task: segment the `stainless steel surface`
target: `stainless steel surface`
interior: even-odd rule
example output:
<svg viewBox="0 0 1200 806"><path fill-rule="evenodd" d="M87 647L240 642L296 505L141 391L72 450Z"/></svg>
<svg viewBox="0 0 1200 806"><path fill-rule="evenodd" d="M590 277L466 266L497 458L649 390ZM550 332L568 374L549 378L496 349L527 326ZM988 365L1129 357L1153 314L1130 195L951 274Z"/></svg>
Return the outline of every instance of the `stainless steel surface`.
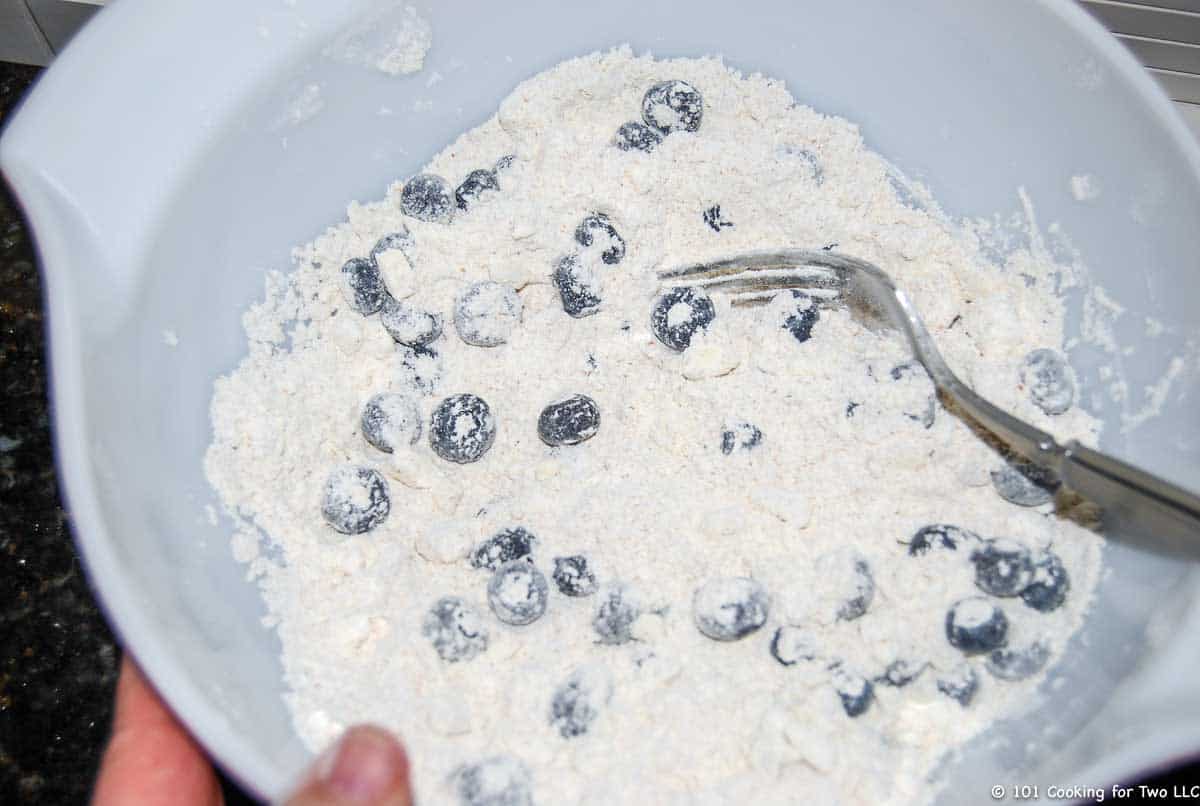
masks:
<svg viewBox="0 0 1200 806"><path fill-rule="evenodd" d="M47 65L70 39L93 15L104 0L0 0L0 60L25 64Z"/></svg>
<svg viewBox="0 0 1200 806"><path fill-rule="evenodd" d="M1200 103L1200 0L1138 0L1134 2L1116 2L1112 0L1079 0L1080 4L1110 30L1145 65L1171 98L1178 102Z"/></svg>
<svg viewBox="0 0 1200 806"><path fill-rule="evenodd" d="M1142 3L1114 2L1110 0L1082 0L1082 5L1110 30L1115 33L1182 42L1200 42L1200 11L1183 11L1152 6Z"/></svg>
<svg viewBox="0 0 1200 806"><path fill-rule="evenodd" d="M1133 52L1146 67L1163 69L1196 74L1200 74L1200 44L1185 43L1156 39L1119 35L1118 40Z"/></svg>
<svg viewBox="0 0 1200 806"><path fill-rule="evenodd" d="M1200 559L1200 497L1137 468L1072 441L1061 446L1053 437L993 405L962 382L946 363L911 300L880 267L850 256L826 251L792 249L735 255L717 260L665 270L657 276L665 287L689 286L730 294L736 301L757 302L782 289L811 290L825 304L844 305L871 326L897 329L905 338L914 356L921 362L946 401L971 424L981 427L1015 452L1057 476L1063 484L1101 508L1105 531L1111 536L1157 552Z"/></svg>

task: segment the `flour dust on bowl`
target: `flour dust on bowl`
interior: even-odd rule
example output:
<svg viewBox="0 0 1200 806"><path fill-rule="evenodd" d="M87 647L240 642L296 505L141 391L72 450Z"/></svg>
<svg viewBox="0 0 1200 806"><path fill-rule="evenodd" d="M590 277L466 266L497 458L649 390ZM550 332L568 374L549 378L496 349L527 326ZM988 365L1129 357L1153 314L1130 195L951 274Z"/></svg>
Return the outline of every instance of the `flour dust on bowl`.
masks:
<svg viewBox="0 0 1200 806"><path fill-rule="evenodd" d="M1191 488L1199 483L1194 408L1200 156L1163 99L1121 50L1068 3L984 3L751 4L740 10L615 2L583 24L570 7L331 2L317 8L217 2L182 12L128 0L104 11L46 76L0 142L0 159L34 225L47 275L60 468L91 577L118 631L167 699L218 760L262 795L280 796L316 749L353 720L383 720L409 743L420 795L435 802L500 790L538 800L779 800L798 790L854 801L920 802L942 781L947 802L984 801L997 781L1101 786L1200 746L1195 685L1196 583L1190 568L1108 543L1058 515L1070 502L1023 476L933 399L928 381L901 348L815 300L781 294L762 308L735 308L719 295L657 288L657 269L763 246L834 247L880 263L910 290L952 365L980 392L1061 437L1081 437ZM1085 174L1101 192L1081 201L1070 190ZM200 44L208 33L228 44L218 59ZM113 56L112 37L140 43Z"/></svg>

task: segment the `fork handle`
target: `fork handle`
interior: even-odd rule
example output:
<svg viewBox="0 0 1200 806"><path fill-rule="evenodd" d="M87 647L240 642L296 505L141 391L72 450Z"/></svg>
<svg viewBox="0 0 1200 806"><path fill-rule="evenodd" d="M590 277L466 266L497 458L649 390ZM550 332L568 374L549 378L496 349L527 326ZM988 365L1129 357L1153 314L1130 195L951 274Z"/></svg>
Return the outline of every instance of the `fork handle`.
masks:
<svg viewBox="0 0 1200 806"><path fill-rule="evenodd" d="M1102 507L1105 530L1117 530L1136 546L1177 556L1200 557L1200 498L1184 489L1122 461L1084 446L1073 440L1061 447L1059 475L1065 485Z"/></svg>
<svg viewBox="0 0 1200 806"><path fill-rule="evenodd" d="M951 372L939 355L919 343L935 359L926 364L937 381L969 415L1016 450L1019 454L1056 474L1062 483L1100 507L1105 531L1130 545L1174 556L1200 560L1200 498L1178 486L1113 457L1087 447L1074 440L1060 446L1050 435L1007 413L976 394Z"/></svg>

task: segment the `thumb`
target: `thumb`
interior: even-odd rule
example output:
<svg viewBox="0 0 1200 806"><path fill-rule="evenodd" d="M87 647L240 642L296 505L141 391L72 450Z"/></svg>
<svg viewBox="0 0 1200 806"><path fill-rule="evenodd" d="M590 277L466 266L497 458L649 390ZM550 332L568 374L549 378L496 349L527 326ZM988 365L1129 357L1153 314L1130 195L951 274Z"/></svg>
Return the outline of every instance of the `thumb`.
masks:
<svg viewBox="0 0 1200 806"><path fill-rule="evenodd" d="M351 728L332 746L323 752L310 768L299 790L286 800L287 806L412 806L408 759L402 746L390 733L376 726L362 725Z"/></svg>

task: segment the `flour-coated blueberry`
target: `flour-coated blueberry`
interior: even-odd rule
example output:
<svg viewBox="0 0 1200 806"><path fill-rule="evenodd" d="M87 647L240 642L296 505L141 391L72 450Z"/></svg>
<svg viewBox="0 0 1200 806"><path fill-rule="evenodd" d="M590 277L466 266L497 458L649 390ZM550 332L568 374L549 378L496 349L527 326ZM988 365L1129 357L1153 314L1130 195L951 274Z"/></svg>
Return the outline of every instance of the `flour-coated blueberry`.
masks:
<svg viewBox="0 0 1200 806"><path fill-rule="evenodd" d="M622 151L636 150L648 153L661 143L662 137L656 130L640 122L631 121L621 125L618 129L614 139L614 144Z"/></svg>
<svg viewBox="0 0 1200 806"><path fill-rule="evenodd" d="M590 248L596 243L601 250L601 259L604 264L615 265L621 262L626 252L626 245L624 240L619 234L608 216L602 213L592 213L584 218L577 227L574 234L575 240L581 247Z"/></svg>
<svg viewBox="0 0 1200 806"><path fill-rule="evenodd" d="M932 551L948 550L954 551L961 547L972 547L979 543L980 539L978 535L964 528L949 524L932 524L920 528L913 536L908 545L908 555L913 556L922 556Z"/></svg>
<svg viewBox="0 0 1200 806"><path fill-rule="evenodd" d="M784 666L792 666L802 661L814 661L818 656L816 640L812 633L800 627L788 625L784 625L776 629L772 637L769 647L772 657L780 664Z"/></svg>
<svg viewBox="0 0 1200 806"><path fill-rule="evenodd" d="M762 442L763 434L757 426L743 420L728 420L722 428L721 437L721 452L725 455L730 455L737 451L748 451L754 449Z"/></svg>
<svg viewBox="0 0 1200 806"><path fill-rule="evenodd" d="M354 310L364 316L368 316L379 311L388 295L378 268L373 260L362 258L352 258L345 263L342 268L343 287L346 299Z"/></svg>
<svg viewBox="0 0 1200 806"><path fill-rule="evenodd" d="M972 654L991 651L1005 645L1007 640L1008 620L1003 611L985 597L969 597L954 604L947 613L945 621L945 631L950 644L965 653Z"/></svg>
<svg viewBox="0 0 1200 806"><path fill-rule="evenodd" d="M477 169L468 174L455 191L455 198L458 209L465 211L475 204L486 192L497 191L500 187L496 176L492 171Z"/></svg>
<svg viewBox="0 0 1200 806"><path fill-rule="evenodd" d="M376 394L365 404L360 420L360 429L365 440L380 451L391 453L402 447L415 444L420 438L422 430L422 420L416 401L412 396L391 392Z"/></svg>
<svg viewBox="0 0 1200 806"><path fill-rule="evenodd" d="M850 717L858 717L867 711L874 700L874 687L871 681L864 676L840 663L835 663L831 669L831 681L846 714Z"/></svg>
<svg viewBox="0 0 1200 806"><path fill-rule="evenodd" d="M1050 612L1059 608L1064 602L1070 587L1069 576L1059 556L1047 549L1033 558L1033 573L1032 580L1020 593L1022 601L1028 606L1040 612Z"/></svg>
<svg viewBox="0 0 1200 806"><path fill-rule="evenodd" d="M533 790L532 775L524 764L509 756L492 756L473 764L461 766L453 773L452 778L459 806L533 806Z"/></svg>
<svg viewBox="0 0 1200 806"><path fill-rule="evenodd" d="M670 349L681 352L687 349L697 331L707 328L715 317L715 307L711 299L702 291L689 287L676 287L666 292L655 300L651 314L651 329L658 340Z"/></svg>
<svg viewBox="0 0 1200 806"><path fill-rule="evenodd" d="M700 127L703 116L703 99L700 92L689 83L681 80L670 80L656 83L645 92L642 103L642 116L646 124L662 134L668 134L675 131L696 132Z"/></svg>
<svg viewBox="0 0 1200 806"><path fill-rule="evenodd" d="M554 567L551 576L558 590L564 595L571 597L582 597L589 596L595 593L597 589L597 581L586 557L582 555L571 556L554 558Z"/></svg>
<svg viewBox="0 0 1200 806"><path fill-rule="evenodd" d="M527 625L540 618L546 610L548 595L548 587L545 577L532 563L520 559L502 565L495 571L487 587L489 605L496 616L504 623L516 626Z"/></svg>
<svg viewBox="0 0 1200 806"><path fill-rule="evenodd" d="M559 294L564 312L574 318L582 318L597 313L602 302L602 279L594 266L585 265L577 253L571 253L558 258L551 280Z"/></svg>
<svg viewBox="0 0 1200 806"><path fill-rule="evenodd" d="M609 702L612 692L611 682L606 671L598 666L578 669L555 691L551 703L550 723L564 739L574 738L586 734Z"/></svg>
<svg viewBox="0 0 1200 806"><path fill-rule="evenodd" d="M986 667L993 676L1003 681L1014 682L1029 678L1041 671L1048 662L1050 654L1048 647L1039 641L1020 648L998 648L987 655Z"/></svg>
<svg viewBox="0 0 1200 806"><path fill-rule="evenodd" d="M401 194L400 206L402 213L421 221L446 223L450 220L454 204L447 183L442 177L431 174L418 174L409 179L404 185Z"/></svg>
<svg viewBox="0 0 1200 806"><path fill-rule="evenodd" d="M429 610L422 624L422 635L428 639L443 661L452 663L471 660L488 648L488 633L482 618L475 609L458 597L447 596L440 599Z"/></svg>
<svg viewBox="0 0 1200 806"><path fill-rule="evenodd" d="M470 557L470 565L475 568L484 568L494 571L504 564L521 559L530 559L538 541L534 535L521 525L500 530L476 547Z"/></svg>
<svg viewBox="0 0 1200 806"><path fill-rule="evenodd" d="M975 581L978 588L988 594L999 597L1010 597L1019 595L1033 580L1034 570L1030 551L1024 545L1008 539L1001 538L983 541L970 555L975 568Z"/></svg>
<svg viewBox="0 0 1200 806"><path fill-rule="evenodd" d="M459 394L444 399L433 411L430 427L430 446L444 460L462 464L478 461L492 446L496 433L496 424L490 408L484 400L472 394Z"/></svg>
<svg viewBox="0 0 1200 806"><path fill-rule="evenodd" d="M979 684L978 674L969 663L963 663L939 675L936 681L937 691L958 702L964 707L969 706L975 697Z"/></svg>
<svg viewBox="0 0 1200 806"><path fill-rule="evenodd" d="M1046 348L1040 348L1029 353L1024 359L1019 370L1019 376L1033 403L1049 415L1058 415L1067 411L1074 402L1076 393L1074 377L1070 367L1065 358L1057 351Z"/></svg>
<svg viewBox="0 0 1200 806"><path fill-rule="evenodd" d="M795 339L799 343L803 343L810 339L812 331L819 319L819 310L815 300L809 295L802 291L793 289L781 293L790 294L792 302L788 309L783 322L783 326Z"/></svg>
<svg viewBox="0 0 1200 806"><path fill-rule="evenodd" d="M747 577L716 577L702 585L693 595L693 617L698 630L707 637L720 641L732 641L741 639L760 629L766 622L769 609L769 598L765 589L756 581Z"/></svg>
<svg viewBox="0 0 1200 806"><path fill-rule="evenodd" d="M390 511L390 498L387 482L377 470L365 466L343 465L336 468L330 473L324 486L321 511L326 522L335 530L345 535L359 535L374 529L386 519Z"/></svg>
<svg viewBox="0 0 1200 806"><path fill-rule="evenodd" d="M397 300L389 296L380 310L380 322L395 342L410 347L425 347L438 339L444 330L441 316L401 300Z"/></svg>
<svg viewBox="0 0 1200 806"><path fill-rule="evenodd" d="M601 601L593 618L592 625L599 638L599 643L615 645L627 643L633 639L632 628L634 623L640 615L640 610L631 591L625 585L617 584L608 587L601 597Z"/></svg>
<svg viewBox="0 0 1200 806"><path fill-rule="evenodd" d="M1054 474L1026 460L1013 456L1003 466L990 472L994 489L1003 499L1019 506L1032 507L1041 505L1051 501L1060 484Z"/></svg>
<svg viewBox="0 0 1200 806"><path fill-rule="evenodd" d="M551 446L574 445L581 443L593 437L598 432L601 422L599 407L593 399L583 394L578 394L550 403L544 408L539 416L537 426L538 435L543 442Z"/></svg>

